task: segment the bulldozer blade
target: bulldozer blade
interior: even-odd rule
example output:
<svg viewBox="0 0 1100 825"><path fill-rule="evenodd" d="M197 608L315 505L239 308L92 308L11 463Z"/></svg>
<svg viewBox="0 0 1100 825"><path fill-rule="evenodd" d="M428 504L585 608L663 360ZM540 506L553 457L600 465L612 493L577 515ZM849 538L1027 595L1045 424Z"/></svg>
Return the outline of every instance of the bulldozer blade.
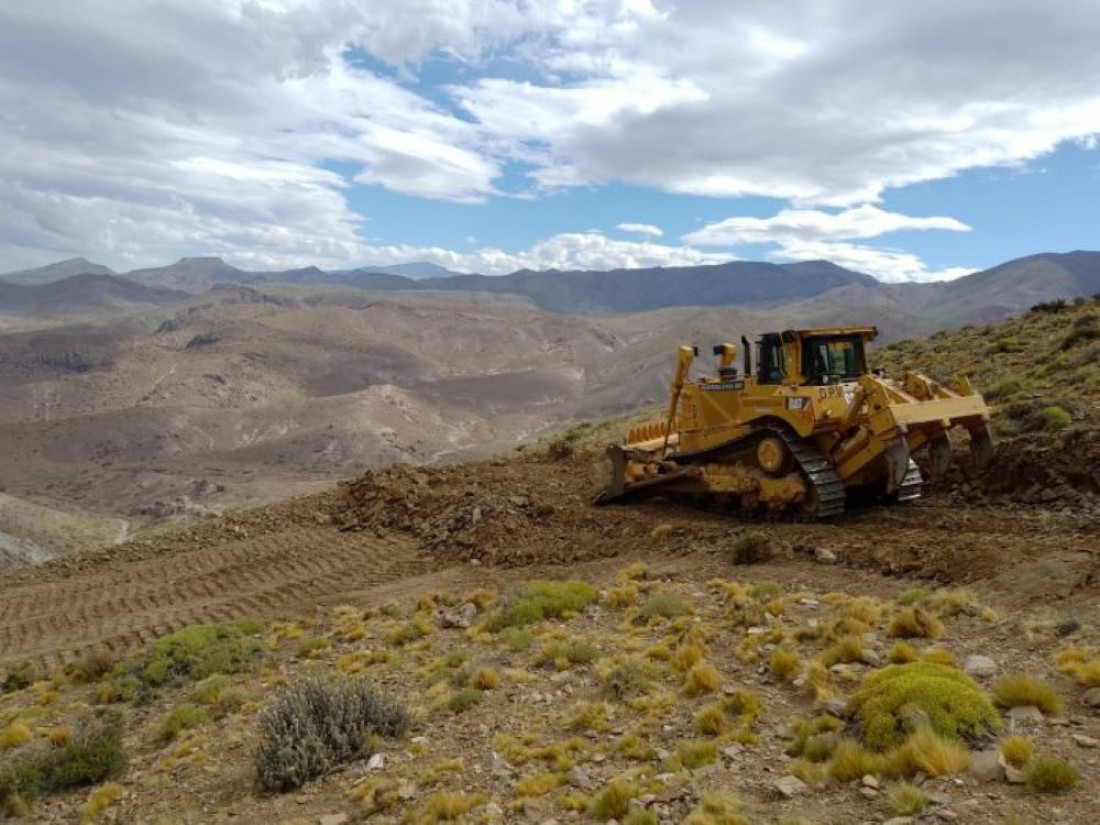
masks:
<svg viewBox="0 0 1100 825"><path fill-rule="evenodd" d="M886 487L885 492L888 496L893 494L900 489L909 468L910 453L908 447L903 440L889 447L884 453L887 469Z"/></svg>
<svg viewBox="0 0 1100 825"><path fill-rule="evenodd" d="M617 444L608 445L606 454L611 463L611 481L609 487L598 495L594 503L598 505L605 504L620 498L625 493L625 469L626 459L624 449Z"/></svg>
<svg viewBox="0 0 1100 825"><path fill-rule="evenodd" d="M970 448L972 459L976 468L980 470L986 469L992 461L993 455L993 442L990 428L987 424L980 429L971 433Z"/></svg>
<svg viewBox="0 0 1100 825"><path fill-rule="evenodd" d="M929 446L929 453L931 464L932 475L933 479L939 479L943 477L949 468L952 456L952 449L949 439L945 437L941 437L932 441Z"/></svg>

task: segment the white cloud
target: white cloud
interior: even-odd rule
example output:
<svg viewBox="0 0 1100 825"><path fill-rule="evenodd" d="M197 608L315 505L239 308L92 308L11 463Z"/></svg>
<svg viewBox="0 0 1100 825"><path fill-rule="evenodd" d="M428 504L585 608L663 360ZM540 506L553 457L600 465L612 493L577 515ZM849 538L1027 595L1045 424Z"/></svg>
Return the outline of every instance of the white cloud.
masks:
<svg viewBox="0 0 1100 825"><path fill-rule="evenodd" d="M621 223L617 225L617 229L625 232L649 235L655 237L663 236L663 231L655 225L643 223Z"/></svg>
<svg viewBox="0 0 1100 825"><path fill-rule="evenodd" d="M770 218L734 217L709 224L684 236L689 243L713 246L723 246L752 243L771 243L815 241L834 239L866 239L901 230L934 230L967 231L971 228L952 217L914 217L886 211L871 205L864 205L837 212L830 212L808 209L785 209Z"/></svg>
<svg viewBox="0 0 1100 825"><path fill-rule="evenodd" d="M664 266L684 266L720 263L736 259L730 254L704 252L688 247L665 245L647 241L623 241L610 239L598 232L563 233L538 242L529 249L513 253L494 248L483 248L467 254L442 248L405 245L381 245L364 247L360 252L362 258L378 264L429 261L456 271L489 274L504 274L522 269L543 270L551 269L564 270L584 269L599 270Z"/></svg>
<svg viewBox="0 0 1100 825"><path fill-rule="evenodd" d="M120 0L107 4L55 1L0 4L0 269L82 254L122 267L199 253L266 265L352 265L372 249L346 196L352 183L473 205L498 197L501 172L516 163L529 169L529 199L557 189L615 182L708 196L760 195L787 200L792 206L770 219L733 218L691 233L691 243L743 243L755 236L778 243L781 255L829 250L889 278L929 278L929 272L905 250L883 252L847 242L902 229L962 229L949 218L908 218L870 207L886 190L986 166L1019 166L1072 139L1093 146L1100 131L1100 16L1091 0L882 3L871 0L794 0L786 4L604 0L533 3L522 0L157 0ZM498 261L615 261L709 259L691 247L627 248L582 232L520 254L488 250L475 268L488 269ZM455 70L444 82L416 76L427 58L449 61Z"/></svg>
<svg viewBox="0 0 1100 825"><path fill-rule="evenodd" d="M776 259L796 261L811 260L827 260L842 267L872 275L879 280L888 283L944 281L951 280L972 273L971 269L953 267L936 270L930 270L918 256L899 250L885 250L852 243L816 241L792 241L782 244L771 256Z"/></svg>

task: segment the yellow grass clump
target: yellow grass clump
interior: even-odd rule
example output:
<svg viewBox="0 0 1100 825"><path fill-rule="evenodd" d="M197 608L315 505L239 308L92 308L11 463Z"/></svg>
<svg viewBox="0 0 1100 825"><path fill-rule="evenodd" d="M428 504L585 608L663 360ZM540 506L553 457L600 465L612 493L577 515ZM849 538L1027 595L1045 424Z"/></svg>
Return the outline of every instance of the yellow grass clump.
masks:
<svg viewBox="0 0 1100 825"><path fill-rule="evenodd" d="M797 676L801 668L801 660L797 652L789 649L779 648L774 651L770 660L770 670L773 676L784 681L791 681Z"/></svg>
<svg viewBox="0 0 1100 825"><path fill-rule="evenodd" d="M960 743L941 736L928 727L922 727L910 735L903 744L889 753L887 757L887 762L890 772L897 776L913 776L919 773L934 776L957 774L966 770L970 762L970 754L966 747Z"/></svg>
<svg viewBox="0 0 1100 825"><path fill-rule="evenodd" d="M81 813L81 823L85 825L92 823L111 806L122 799L125 792L122 786L114 782L109 782L91 791Z"/></svg>
<svg viewBox="0 0 1100 825"><path fill-rule="evenodd" d="M684 690L687 695L696 696L715 692L721 687L722 677L718 670L712 665L705 661L699 661L685 674L684 685Z"/></svg>
<svg viewBox="0 0 1100 825"><path fill-rule="evenodd" d="M1057 714L1062 712L1064 708L1063 702L1053 687L1047 683L1028 674L1018 674L1005 677L996 681L992 690L995 702L1001 707L1008 708L1023 706L1035 706L1045 714Z"/></svg>
<svg viewBox="0 0 1100 825"><path fill-rule="evenodd" d="M1000 751L1006 762L1020 769L1031 760L1034 754L1034 746L1030 739L1017 735L1005 738L1000 744Z"/></svg>

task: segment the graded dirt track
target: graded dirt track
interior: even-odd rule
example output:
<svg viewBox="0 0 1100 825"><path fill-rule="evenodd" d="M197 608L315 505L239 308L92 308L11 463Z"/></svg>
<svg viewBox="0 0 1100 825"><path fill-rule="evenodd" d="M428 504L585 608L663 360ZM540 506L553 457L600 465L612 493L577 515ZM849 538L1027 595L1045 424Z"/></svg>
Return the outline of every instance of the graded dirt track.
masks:
<svg viewBox="0 0 1100 825"><path fill-rule="evenodd" d="M605 508L589 505L604 468L596 455L584 453L557 461L537 456L427 470L399 467L368 474L352 486L46 564L0 574L0 664L28 659L45 673L89 649L102 649L116 655L188 624L241 618L292 618L338 604L369 605L441 590L455 591L544 575L570 575L582 564L596 579L637 559L658 560L667 574L691 579L716 560L729 565L725 553L737 535L752 531L767 533L775 549L769 576L793 581L809 575L847 589L894 590L884 576L972 586L1008 607L1035 607L1057 598L1060 610L1094 599L1100 589L1100 524L1091 494L1070 505L998 506L967 503L958 488L935 491L913 505L857 511L832 524L746 524L723 515L660 501ZM836 569L813 564L814 553L824 548L839 559Z"/></svg>

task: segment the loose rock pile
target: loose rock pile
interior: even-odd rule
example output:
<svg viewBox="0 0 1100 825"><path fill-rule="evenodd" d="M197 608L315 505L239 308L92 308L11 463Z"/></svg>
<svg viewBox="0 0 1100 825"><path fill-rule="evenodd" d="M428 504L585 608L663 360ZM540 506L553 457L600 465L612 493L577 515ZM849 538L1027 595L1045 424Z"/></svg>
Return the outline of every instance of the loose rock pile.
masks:
<svg viewBox="0 0 1100 825"><path fill-rule="evenodd" d="M387 469L369 472L343 486L344 507L336 513L336 521L342 530L398 530L415 536L425 549L435 554L465 559L475 558L514 563L524 556L523 548L526 540L553 521L556 509L552 504L535 501L526 489L509 489L502 485L489 486L464 478L461 474L445 470L416 468L408 465L398 465Z"/></svg>

